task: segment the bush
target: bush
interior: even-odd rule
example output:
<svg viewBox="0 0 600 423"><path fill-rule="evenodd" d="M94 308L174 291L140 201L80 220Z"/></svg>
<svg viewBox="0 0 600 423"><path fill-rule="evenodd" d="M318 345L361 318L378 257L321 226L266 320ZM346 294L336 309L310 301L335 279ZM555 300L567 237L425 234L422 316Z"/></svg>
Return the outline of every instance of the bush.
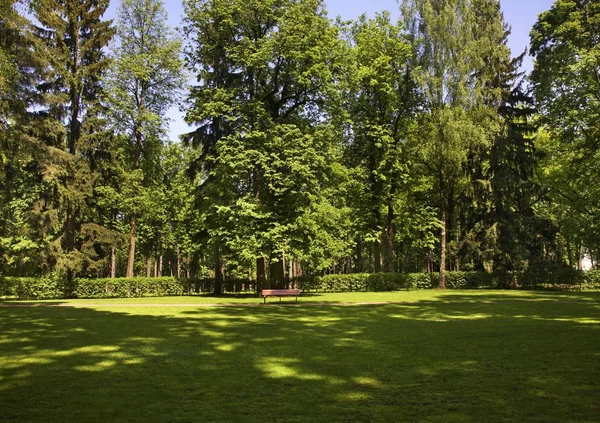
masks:
<svg viewBox="0 0 600 423"><path fill-rule="evenodd" d="M16 296L20 299L24 300L35 299L58 299L64 297L65 281L63 277L58 274L54 273L41 277L7 277L3 278L6 282L4 284L7 296Z"/></svg>
<svg viewBox="0 0 600 423"><path fill-rule="evenodd" d="M187 282L176 279L172 277L150 278L140 277L134 278L122 278L76 279L75 284L75 294L77 298L122 298L152 296L163 296L182 295L187 292Z"/></svg>
<svg viewBox="0 0 600 423"><path fill-rule="evenodd" d="M430 289L436 287L439 282L432 277L433 274L423 273L411 273L406 275L407 279L406 283L407 285L407 289L413 290L417 290Z"/></svg>
<svg viewBox="0 0 600 423"><path fill-rule="evenodd" d="M20 278L12 277L6 277L0 276L0 297L13 297L17 296L17 285Z"/></svg>
<svg viewBox="0 0 600 423"><path fill-rule="evenodd" d="M348 292L371 291L389 291L407 289L427 289L432 287L430 275L423 273L408 274L394 273L377 273L373 274L361 273L355 274L341 274L309 277L305 276L295 279L297 285L301 290L306 291L315 290L323 292Z"/></svg>
<svg viewBox="0 0 600 423"><path fill-rule="evenodd" d="M552 268L542 273L524 272L519 279L519 285L526 289L579 289L586 282L587 274L581 271L570 268Z"/></svg>
<svg viewBox="0 0 600 423"><path fill-rule="evenodd" d="M585 289L596 290L600 290L600 270L593 270L586 273L585 274L584 281L582 284L582 288Z"/></svg>

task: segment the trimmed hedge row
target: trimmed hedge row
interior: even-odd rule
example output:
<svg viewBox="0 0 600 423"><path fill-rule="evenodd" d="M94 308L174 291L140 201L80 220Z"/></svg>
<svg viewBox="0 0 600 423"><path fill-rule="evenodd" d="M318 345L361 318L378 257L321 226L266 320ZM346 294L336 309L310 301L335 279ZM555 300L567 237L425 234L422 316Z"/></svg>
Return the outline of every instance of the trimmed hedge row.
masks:
<svg viewBox="0 0 600 423"><path fill-rule="evenodd" d="M469 289L521 287L527 289L600 289L600 271L581 272L568 269L559 269L545 275L523 274L511 274L500 272L491 273L470 271L464 272L446 272L445 284L447 289ZM388 291L399 290L432 289L439 285L439 273L414 273L408 274L388 273L362 274L332 275L296 278L296 285L302 290L307 291L314 290L324 292Z"/></svg>
<svg viewBox="0 0 600 423"><path fill-rule="evenodd" d="M559 269L545 275L527 274L518 275L503 273L467 272L446 272L446 288L451 289L467 289L520 287L526 289L561 289L600 290L600 271L580 272L569 269ZM161 278L128 278L76 279L73 293L76 298L119 298L153 296L174 296L214 291L214 279L189 280L170 277ZM294 285L303 291L338 292L409 290L434 288L438 286L439 274L415 273L410 274L384 273L368 274L359 274L333 275L297 278L293 280ZM24 299L53 299L66 298L67 288L63 279L55 274L37 278L0 277L0 296ZM243 279L225 281L222 286L226 292L240 292L243 286L247 286L248 281Z"/></svg>
<svg viewBox="0 0 600 423"><path fill-rule="evenodd" d="M64 279L55 274L42 277L0 277L0 297L16 297L20 299L58 299L71 297L82 298L122 298L152 296L176 296L197 293L213 292L215 279L177 279L172 277L150 278L143 277L129 278L99 278L95 279L77 278L71 290L67 289ZM225 280L222 287L225 292L240 292L249 282L245 279Z"/></svg>
<svg viewBox="0 0 600 423"><path fill-rule="evenodd" d="M186 283L171 277L151 278L140 277L136 278L122 278L76 279L75 297L80 298L123 298L153 296L176 296L186 294Z"/></svg>
<svg viewBox="0 0 600 423"><path fill-rule="evenodd" d="M312 278L299 278L296 283L301 290L315 290L324 292L384 291L426 289L438 287L439 274L415 273L408 274L390 273L379 273L371 274L362 273L358 274L336 275L317 276ZM490 274L479 272L446 272L446 287L452 289L481 288L499 287L498 278L492 279Z"/></svg>
<svg viewBox="0 0 600 423"><path fill-rule="evenodd" d="M64 280L55 274L50 274L42 277L4 277L0 276L0 296L9 297L16 297L20 299L52 299L64 297L65 288L64 284Z"/></svg>

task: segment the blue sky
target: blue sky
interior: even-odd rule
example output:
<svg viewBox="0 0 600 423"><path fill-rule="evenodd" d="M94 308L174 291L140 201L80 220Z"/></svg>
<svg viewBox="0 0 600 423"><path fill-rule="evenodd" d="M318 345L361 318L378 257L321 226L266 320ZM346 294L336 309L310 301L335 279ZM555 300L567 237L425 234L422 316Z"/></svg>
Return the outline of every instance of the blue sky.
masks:
<svg viewBox="0 0 600 423"><path fill-rule="evenodd" d="M511 27L512 31L509 41L509 46L515 56L521 53L528 47L530 30L540 13L550 8L554 1L550 0L500 0L505 20ZM330 17L334 18L339 15L346 20L354 19L363 13L371 15L378 11L388 10L392 12L392 16L399 17L397 0L325 0ZM183 121L183 115L177 108L173 108L167 113L171 121L169 135L170 140L177 140L179 134L190 131ZM183 12L181 0L163 0L169 16L169 24L173 27L178 26ZM106 17L114 19L118 6L118 0L113 0ZM524 63L525 70L531 70L532 64L531 59L527 57Z"/></svg>

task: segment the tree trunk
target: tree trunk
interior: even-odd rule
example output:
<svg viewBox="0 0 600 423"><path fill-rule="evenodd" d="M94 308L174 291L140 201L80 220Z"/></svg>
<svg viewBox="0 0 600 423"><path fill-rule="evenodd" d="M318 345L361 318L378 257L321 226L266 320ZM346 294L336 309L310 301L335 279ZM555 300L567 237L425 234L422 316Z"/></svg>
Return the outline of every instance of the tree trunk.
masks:
<svg viewBox="0 0 600 423"><path fill-rule="evenodd" d="M215 267L214 272L215 270L215 282L213 294L218 295L222 294L223 276L223 263L220 251L220 247L218 244L215 249L215 264L214 262Z"/></svg>
<svg viewBox="0 0 600 423"><path fill-rule="evenodd" d="M147 266L146 277L149 278L150 278L151 274L152 266L151 258L151 254L149 253L147 257Z"/></svg>
<svg viewBox="0 0 600 423"><path fill-rule="evenodd" d="M439 289L445 289L445 278L446 256L446 211L444 195L444 186L442 178L440 181L440 197L441 201L440 205L441 213L441 241L440 268Z"/></svg>
<svg viewBox="0 0 600 423"><path fill-rule="evenodd" d="M116 258L115 249L114 245L111 249L111 255L110 264L111 268L110 273L110 278L113 279L115 278L116 274Z"/></svg>
<svg viewBox="0 0 600 423"><path fill-rule="evenodd" d="M130 221L130 237L128 258L126 274L126 278L132 278L134 273L135 253L135 247L136 249L135 240L135 234L136 218L133 214Z"/></svg>
<svg viewBox="0 0 600 423"><path fill-rule="evenodd" d="M177 248L176 257L176 270L177 278L180 279L181 277L181 266L180 253L179 248Z"/></svg>
<svg viewBox="0 0 600 423"><path fill-rule="evenodd" d="M390 200L388 204L387 224L386 237L386 250L385 271L390 273L394 272L394 251L393 238L394 234L393 229L393 221L394 217L393 206Z"/></svg>
<svg viewBox="0 0 600 423"><path fill-rule="evenodd" d="M280 289L284 288L284 264L282 258L277 261L271 261L270 268L270 288Z"/></svg>
<svg viewBox="0 0 600 423"><path fill-rule="evenodd" d="M362 273L363 269L362 260L362 244L359 239L357 243L357 255L355 269L355 273Z"/></svg>
<svg viewBox="0 0 600 423"><path fill-rule="evenodd" d="M252 265L249 265L248 268L248 274L245 290L248 291L251 289L252 281L252 276L253 274L252 269Z"/></svg>
<svg viewBox="0 0 600 423"><path fill-rule="evenodd" d="M266 273L265 258L263 257L259 257L256 261L256 268L257 282L256 280L257 288L257 292L258 292L263 289L266 288Z"/></svg>
<svg viewBox="0 0 600 423"><path fill-rule="evenodd" d="M163 269L163 258L162 251L159 256L158 271L158 277L162 277Z"/></svg>
<svg viewBox="0 0 600 423"><path fill-rule="evenodd" d="M381 241L382 240L378 239L374 242L374 269L375 273L379 273L382 271L381 260Z"/></svg>

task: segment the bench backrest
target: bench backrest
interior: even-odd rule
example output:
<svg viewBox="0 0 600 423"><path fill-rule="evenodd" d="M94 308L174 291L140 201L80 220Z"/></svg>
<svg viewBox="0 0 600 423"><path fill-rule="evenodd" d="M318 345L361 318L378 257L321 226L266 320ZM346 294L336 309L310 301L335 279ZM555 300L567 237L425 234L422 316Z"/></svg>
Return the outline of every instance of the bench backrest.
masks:
<svg viewBox="0 0 600 423"><path fill-rule="evenodd" d="M299 295L301 290L297 289L264 289L266 290L262 290L262 295L265 296L271 296L290 295Z"/></svg>

